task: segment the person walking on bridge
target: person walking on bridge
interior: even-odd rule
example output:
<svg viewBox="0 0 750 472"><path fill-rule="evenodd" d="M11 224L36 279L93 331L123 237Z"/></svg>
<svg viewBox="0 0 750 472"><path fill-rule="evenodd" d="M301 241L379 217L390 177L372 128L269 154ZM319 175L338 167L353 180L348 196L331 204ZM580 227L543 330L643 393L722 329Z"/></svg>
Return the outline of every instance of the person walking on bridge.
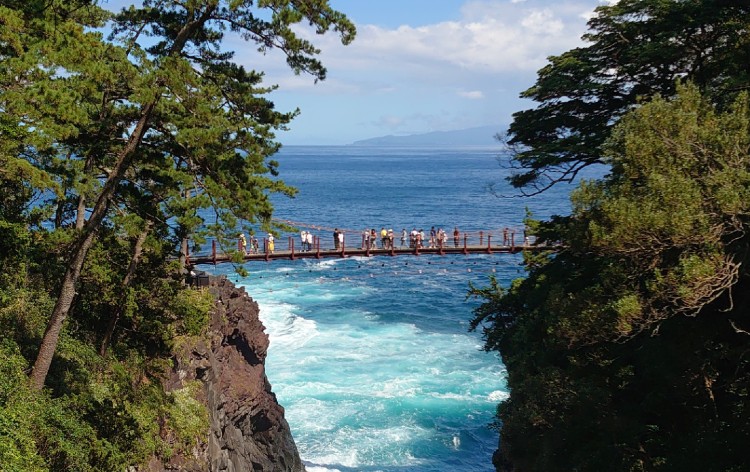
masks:
<svg viewBox="0 0 750 472"><path fill-rule="evenodd" d="M241 233L239 236L238 245L238 249L243 255L246 254L246 250L247 242L244 233Z"/></svg>
<svg viewBox="0 0 750 472"><path fill-rule="evenodd" d="M370 237L369 229L365 228L365 229L362 233L362 245L361 249L364 250L368 248L369 246L369 235Z"/></svg>

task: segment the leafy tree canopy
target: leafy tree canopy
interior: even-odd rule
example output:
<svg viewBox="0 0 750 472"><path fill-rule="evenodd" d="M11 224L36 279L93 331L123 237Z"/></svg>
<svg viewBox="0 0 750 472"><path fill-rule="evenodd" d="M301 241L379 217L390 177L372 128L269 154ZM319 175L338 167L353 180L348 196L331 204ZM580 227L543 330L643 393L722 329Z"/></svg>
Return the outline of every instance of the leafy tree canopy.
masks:
<svg viewBox="0 0 750 472"><path fill-rule="evenodd" d="M7 165L2 180L21 178L22 186L12 192L28 202L27 214L38 227L75 228L67 241L66 270L60 279L59 294L31 376L36 387L42 387L63 323L70 311L81 272L98 233L105 226L129 222L115 231L128 237L139 231L155 231L172 239L174 249L189 236L199 243L207 229L221 242L234 234L240 221L269 229L272 210L270 193L293 195L295 191L276 178L278 164L270 158L280 147L274 140L274 130L284 129L297 112L278 112L267 96L276 86L263 84L263 72L249 70L233 61L234 51L226 49L224 38L229 32L262 52L275 48L283 52L293 73L307 73L319 81L327 75L314 44L294 33L294 26L306 21L319 35L333 29L345 44L353 40L355 29L345 16L329 7L327 0L230 1L226 0L181 1L147 0L112 16L92 2L83 0L71 2L15 2L4 8L7 27L0 38L0 53L8 67L0 76L0 104L3 130L9 133L0 145L0 157ZM112 36L106 41L96 28L111 24ZM135 246L134 260L138 260L149 238Z"/></svg>
<svg viewBox="0 0 750 472"><path fill-rule="evenodd" d="M500 350L509 372L510 400L500 406L502 457L519 470L740 470L746 465L745 445L750 437L750 407L747 394L750 383L750 361L745 354L750 337L750 274L748 270L750 237L750 103L743 93L721 113L693 85L679 88L674 100L658 98L623 116L602 148L613 172L601 182L584 182L573 195L573 216L537 225L539 236L561 238L565 249L555 255L527 257L528 277L503 290L496 282L485 288L473 288L472 293L486 300L475 312L474 328L483 326L487 349Z"/></svg>
<svg viewBox="0 0 750 472"><path fill-rule="evenodd" d="M199 390L190 385L168 396L159 382L175 344L197 342L205 332L212 300L208 292L191 292L184 286L182 242L189 236L198 241L207 230L220 240L236 230L239 221L271 228L271 193L294 194L279 178L274 132L287 126L298 111L278 111L268 95L276 86L264 83L263 73L238 64L226 40L230 34L261 54L273 48L285 54L292 73L304 73L319 81L327 75L314 44L295 33L297 24L307 24L320 34L334 30L345 44L354 39L355 26L323 0L147 0L115 15L101 8L96 0L9 0L0 5L0 197L0 357L7 359L0 367L0 465L10 470L121 470L191 449L207 430L207 412L194 400ZM102 35L104 26L113 32L110 38Z"/></svg>
<svg viewBox="0 0 750 472"><path fill-rule="evenodd" d="M572 180L583 167L602 162L602 146L609 135L611 126L641 100L658 94L665 97L674 95L676 83L687 79L697 85L711 102L721 106L731 103L738 92L750 88L750 33L750 2L722 0L622 0L598 8L589 23L589 32L582 37L589 44L549 58L549 63L539 71L536 84L521 94L539 103L536 107L515 113L506 140L513 152L513 162L516 172L509 181L529 193L541 191L557 182Z"/></svg>

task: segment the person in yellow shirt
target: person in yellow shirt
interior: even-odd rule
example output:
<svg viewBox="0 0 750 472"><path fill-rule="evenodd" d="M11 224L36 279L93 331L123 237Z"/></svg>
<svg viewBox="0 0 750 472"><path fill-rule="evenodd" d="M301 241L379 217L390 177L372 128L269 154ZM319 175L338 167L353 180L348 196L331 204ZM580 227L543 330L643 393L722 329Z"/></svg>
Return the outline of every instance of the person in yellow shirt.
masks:
<svg viewBox="0 0 750 472"><path fill-rule="evenodd" d="M247 241L245 236L242 232L239 236L238 246L238 250L244 254L242 255L246 254L246 251Z"/></svg>

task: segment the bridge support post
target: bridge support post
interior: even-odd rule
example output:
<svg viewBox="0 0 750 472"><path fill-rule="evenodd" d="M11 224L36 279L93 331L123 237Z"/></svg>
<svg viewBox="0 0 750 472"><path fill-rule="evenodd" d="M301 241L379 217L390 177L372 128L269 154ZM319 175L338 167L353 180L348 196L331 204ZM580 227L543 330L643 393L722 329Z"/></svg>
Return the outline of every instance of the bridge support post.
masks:
<svg viewBox="0 0 750 472"><path fill-rule="evenodd" d="M290 257L291 260L295 260L296 259L295 254L294 245L294 241L293 237L290 236L289 239L289 245L288 243L291 252Z"/></svg>
<svg viewBox="0 0 750 472"><path fill-rule="evenodd" d="M268 239L266 238L264 238L264 245L265 261L270 261L269 248Z"/></svg>
<svg viewBox="0 0 750 472"><path fill-rule="evenodd" d="M487 252L488 254L492 254L491 241L491 234L488 234L488 239Z"/></svg>
<svg viewBox="0 0 750 472"><path fill-rule="evenodd" d="M467 239L468 237L466 233L464 233L464 239L463 254L466 255L468 254L467 243Z"/></svg>
<svg viewBox="0 0 750 472"><path fill-rule="evenodd" d="M511 252L515 252L515 233L513 230L510 234L510 240Z"/></svg>
<svg viewBox="0 0 750 472"><path fill-rule="evenodd" d="M321 258L320 251L320 238L321 237L317 236L314 238L314 242L316 249L316 258L319 259Z"/></svg>
<svg viewBox="0 0 750 472"><path fill-rule="evenodd" d="M212 260L214 267L216 264L216 240L212 240Z"/></svg>

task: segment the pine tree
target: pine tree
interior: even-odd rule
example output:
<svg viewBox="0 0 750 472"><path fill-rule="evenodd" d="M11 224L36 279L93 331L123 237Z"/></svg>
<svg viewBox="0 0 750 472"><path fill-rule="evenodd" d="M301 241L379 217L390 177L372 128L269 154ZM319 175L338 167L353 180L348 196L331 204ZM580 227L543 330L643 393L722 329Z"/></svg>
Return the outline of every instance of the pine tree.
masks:
<svg viewBox="0 0 750 472"><path fill-rule="evenodd" d="M324 0L283 0L264 2L216 0L190 1L145 1L140 8L131 7L111 19L113 34L108 42L94 28L101 27L110 15L90 2L53 1L14 4L5 9L7 29L0 43L9 72L3 75L0 96L6 126L28 140L3 145L5 159L36 174L58 192L49 202L62 226L68 215L75 215L75 224L59 294L31 374L32 386L42 389L63 325L75 297L77 283L87 255L103 225L113 224L112 210L134 212L145 220L163 221L176 216L182 237L204 223L195 217L197 208L212 206L217 214L215 230L232 227L238 219L268 223L272 209L268 196L275 191L292 195L294 191L275 178L277 164L269 158L278 150L273 131L284 127L296 114L279 112L265 96L274 87L262 85L263 74L233 63L233 52L224 50L222 41L228 31L264 51L275 48L286 54L288 64L295 73L307 73L322 81L327 71L316 57L319 50L293 32L293 25L306 21L320 34L335 29L345 44L353 39L354 26Z"/></svg>
<svg viewBox="0 0 750 472"><path fill-rule="evenodd" d="M507 291L495 283L472 292L485 300L475 313L474 328L483 326L487 349L500 351L509 373L510 399L499 407L502 459L495 462L500 470L554 470L742 470L746 464L745 446L750 438L750 406L746 392L750 384L750 361L746 355L750 326L747 265L750 246L750 101L744 93L722 113L693 86L678 88L678 94L672 101L658 98L624 116L603 148L612 172L604 181L583 183L573 195L573 215L538 224L539 237L561 238L566 249L555 255L528 257L529 278L514 282Z"/></svg>
<svg viewBox="0 0 750 472"><path fill-rule="evenodd" d="M589 24L589 32L583 36L586 45L549 58L549 64L539 70L536 83L520 95L538 102L536 107L515 113L506 138L512 152L512 162L516 172L510 179L511 183L529 193L539 192L558 182L570 182L585 167L603 162L601 147L608 137L612 126L641 100L647 100L657 94L666 97L674 95L677 82L688 80L697 85L714 104L725 105L731 103L738 92L750 88L750 34L750 3L743 1L623 0L598 7Z"/></svg>

